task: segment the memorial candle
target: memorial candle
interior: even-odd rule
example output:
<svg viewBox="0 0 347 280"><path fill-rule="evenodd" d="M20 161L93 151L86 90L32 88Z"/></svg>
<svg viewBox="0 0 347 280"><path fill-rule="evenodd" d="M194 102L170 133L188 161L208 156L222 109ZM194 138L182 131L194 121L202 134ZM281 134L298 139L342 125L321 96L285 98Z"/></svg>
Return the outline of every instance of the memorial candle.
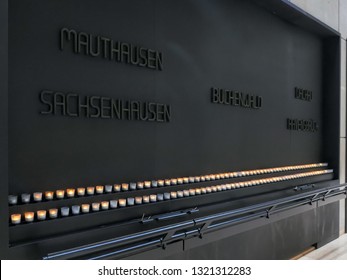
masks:
<svg viewBox="0 0 347 280"><path fill-rule="evenodd" d="M49 218L53 219L57 218L58 214L58 209L54 208L50 209L49 210Z"/></svg>
<svg viewBox="0 0 347 280"><path fill-rule="evenodd" d="M42 201L42 192L36 192L34 193L33 194L33 198L35 202L39 202Z"/></svg>
<svg viewBox="0 0 347 280"><path fill-rule="evenodd" d="M96 202L92 203L92 209L95 213L96 212L100 210L100 204L101 203Z"/></svg>
<svg viewBox="0 0 347 280"><path fill-rule="evenodd" d="M52 191L46 191L45 194L45 199L48 200L52 200L54 195L54 192Z"/></svg>
<svg viewBox="0 0 347 280"><path fill-rule="evenodd" d="M75 196L75 189L69 188L71 189L67 189L66 192L68 198L71 198Z"/></svg>
<svg viewBox="0 0 347 280"><path fill-rule="evenodd" d="M102 200L101 205L102 210L108 210L109 208L109 201L103 201Z"/></svg>
<svg viewBox="0 0 347 280"><path fill-rule="evenodd" d="M120 199L119 198L118 203L120 207L125 207L126 205L126 201L127 203L126 199Z"/></svg>
<svg viewBox="0 0 347 280"><path fill-rule="evenodd" d="M87 194L90 195L94 195L95 189L94 187L87 187Z"/></svg>
<svg viewBox="0 0 347 280"><path fill-rule="evenodd" d="M97 195L98 194L102 194L104 191L104 186L98 185L100 186L96 186L96 189L95 187L96 190Z"/></svg>
<svg viewBox="0 0 347 280"><path fill-rule="evenodd" d="M142 197L135 197L135 204L142 204Z"/></svg>
<svg viewBox="0 0 347 280"><path fill-rule="evenodd" d="M78 196L84 196L85 194L85 188L81 187L82 188L77 188L77 192Z"/></svg>
<svg viewBox="0 0 347 280"><path fill-rule="evenodd" d="M83 204L82 203L81 208L82 213L89 213L90 209L90 204Z"/></svg>
<svg viewBox="0 0 347 280"><path fill-rule="evenodd" d="M10 205L14 205L17 204L18 200L18 196L16 195L9 195L8 198L8 202Z"/></svg>
<svg viewBox="0 0 347 280"><path fill-rule="evenodd" d="M34 218L34 212L26 212L24 213L25 221L28 222L33 222Z"/></svg>
<svg viewBox="0 0 347 280"><path fill-rule="evenodd" d="M46 212L48 211L44 210L38 210L37 213L37 219L40 220L45 220L46 218Z"/></svg>
<svg viewBox="0 0 347 280"><path fill-rule="evenodd" d="M20 224L21 222L21 214L12 214L11 217L11 223L14 224Z"/></svg>
<svg viewBox="0 0 347 280"><path fill-rule="evenodd" d="M65 194L65 191L63 190L56 190L56 197L59 199L63 199Z"/></svg>

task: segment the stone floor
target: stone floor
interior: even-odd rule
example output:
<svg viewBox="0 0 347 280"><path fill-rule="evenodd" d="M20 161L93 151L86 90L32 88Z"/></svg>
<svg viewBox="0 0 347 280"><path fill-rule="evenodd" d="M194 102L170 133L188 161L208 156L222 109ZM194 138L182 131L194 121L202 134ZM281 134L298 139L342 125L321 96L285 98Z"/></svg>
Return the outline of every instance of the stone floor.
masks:
<svg viewBox="0 0 347 280"><path fill-rule="evenodd" d="M298 260L347 260L347 234L344 234L337 239L318 249L313 251L302 257Z"/></svg>

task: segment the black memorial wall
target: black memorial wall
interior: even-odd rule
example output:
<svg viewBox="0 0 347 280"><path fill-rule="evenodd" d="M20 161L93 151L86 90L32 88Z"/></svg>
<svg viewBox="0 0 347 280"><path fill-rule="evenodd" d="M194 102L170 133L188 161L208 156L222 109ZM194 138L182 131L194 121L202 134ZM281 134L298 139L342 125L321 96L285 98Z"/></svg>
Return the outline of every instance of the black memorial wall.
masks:
<svg viewBox="0 0 347 280"><path fill-rule="evenodd" d="M9 147L10 187L12 192L32 192L62 186L90 185L199 174L324 161L322 142L324 127L322 121L322 63L323 43L319 37L289 25L246 1L64 1L10 1L9 67ZM262 107L257 110L240 106L220 105L211 102L211 87L262 97ZM125 62L129 59L136 60L134 47L144 47L139 60L153 63L147 49L162 53L162 69L143 67ZM287 118L315 121L319 128L316 132L287 130ZM314 95L310 102L295 99L295 87L309 89ZM110 99L122 101L122 119L112 116ZM129 121L128 101L139 101L140 113L133 112ZM112 58L110 44L113 39L113 48L117 49L116 43L122 44ZM163 105L170 106L170 118L166 119ZM77 35L60 32L63 28L76 31ZM148 114L145 103L155 103ZM97 43L97 35L106 39L101 44ZM89 104L89 108L78 107L76 103ZM100 46L99 55L93 56L89 52L96 51ZM144 119L147 113L147 121L138 120L140 114ZM123 62L117 61L117 55L123 56ZM127 52L134 54L130 58Z"/></svg>
<svg viewBox="0 0 347 280"><path fill-rule="evenodd" d="M154 0L80 1L13 0L9 2L8 15L8 97L8 140L8 186L1 186L4 195L73 187L177 177L221 172L320 162L328 162L338 178L338 147L336 143L339 125L337 119L338 91L332 87L339 73L329 71L336 68L335 41L287 22L250 1L158 1Z"/></svg>

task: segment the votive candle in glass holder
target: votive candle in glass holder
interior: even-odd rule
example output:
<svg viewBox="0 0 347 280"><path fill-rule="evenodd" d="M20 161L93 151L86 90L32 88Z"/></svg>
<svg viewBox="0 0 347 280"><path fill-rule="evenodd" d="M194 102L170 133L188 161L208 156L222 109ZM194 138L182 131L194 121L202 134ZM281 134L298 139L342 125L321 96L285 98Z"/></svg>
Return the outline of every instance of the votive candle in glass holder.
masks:
<svg viewBox="0 0 347 280"><path fill-rule="evenodd" d="M142 204L142 197L135 197L135 204L140 205L138 204Z"/></svg>
<svg viewBox="0 0 347 280"><path fill-rule="evenodd" d="M47 219L46 218L47 211L45 210L38 210L36 214L37 214L37 220L41 220L40 221Z"/></svg>
<svg viewBox="0 0 347 280"><path fill-rule="evenodd" d="M195 176L194 181L196 182L200 182L201 181L201 177L199 176Z"/></svg>
<svg viewBox="0 0 347 280"><path fill-rule="evenodd" d="M99 202L96 202L92 203L92 209L95 213L96 212L100 210L100 203Z"/></svg>
<svg viewBox="0 0 347 280"><path fill-rule="evenodd" d="M191 196L195 196L196 191L194 190L196 189L189 189L189 195Z"/></svg>
<svg viewBox="0 0 347 280"><path fill-rule="evenodd" d="M104 186L98 185L98 187L97 185L95 189L97 194L102 194L104 191Z"/></svg>
<svg viewBox="0 0 347 280"><path fill-rule="evenodd" d="M205 187L204 187L202 188L201 189L201 194L206 194L206 192L207 192Z"/></svg>
<svg viewBox="0 0 347 280"><path fill-rule="evenodd" d="M79 187L81 188L77 188L77 195L80 196L84 196L86 191L87 190L83 187Z"/></svg>
<svg viewBox="0 0 347 280"><path fill-rule="evenodd" d="M90 211L90 204L82 204L81 207L81 212L84 213L89 213Z"/></svg>
<svg viewBox="0 0 347 280"><path fill-rule="evenodd" d="M114 184L113 188L114 192L120 192L121 190L121 185L117 184Z"/></svg>
<svg viewBox="0 0 347 280"><path fill-rule="evenodd" d="M68 207L61 207L60 210L61 212L61 216L64 217L69 216L70 210L70 208Z"/></svg>
<svg viewBox="0 0 347 280"><path fill-rule="evenodd" d="M184 197L189 197L189 193L190 195L189 190L183 190L183 193Z"/></svg>
<svg viewBox="0 0 347 280"><path fill-rule="evenodd" d="M195 182L195 178L193 177L189 177L189 183L194 183Z"/></svg>
<svg viewBox="0 0 347 280"><path fill-rule="evenodd" d="M183 184L183 178L177 178L177 183L179 184Z"/></svg>
<svg viewBox="0 0 347 280"><path fill-rule="evenodd" d="M144 187L144 183L142 182L137 182L137 189L143 189Z"/></svg>
<svg viewBox="0 0 347 280"><path fill-rule="evenodd" d="M125 199L119 199L118 202L119 207L125 207L127 202L127 200Z"/></svg>
<svg viewBox="0 0 347 280"><path fill-rule="evenodd" d="M21 222L21 214L12 214L11 217L11 223L15 225L20 224Z"/></svg>
<svg viewBox="0 0 347 280"><path fill-rule="evenodd" d="M157 195L155 194L151 194L150 197L150 202L156 202L157 200Z"/></svg>
<svg viewBox="0 0 347 280"><path fill-rule="evenodd" d="M165 184L166 186L170 186L171 184L171 180L169 179L165 179Z"/></svg>
<svg viewBox="0 0 347 280"><path fill-rule="evenodd" d="M206 181L210 181L211 179L210 175L205 175L207 176L204 176Z"/></svg>
<svg viewBox="0 0 347 280"><path fill-rule="evenodd" d="M154 188L158 186L158 182L156 180L152 180L151 183L152 187Z"/></svg>
<svg viewBox="0 0 347 280"><path fill-rule="evenodd" d="M211 186L212 192L217 192L217 187L216 186L212 186L212 188Z"/></svg>
<svg viewBox="0 0 347 280"><path fill-rule="evenodd" d="M205 180L206 182L206 177L205 176L201 176L200 179L200 181L204 182Z"/></svg>
<svg viewBox="0 0 347 280"><path fill-rule="evenodd" d="M111 193L113 188L113 186L111 185L105 185L105 192L107 193Z"/></svg>
<svg viewBox="0 0 347 280"><path fill-rule="evenodd" d="M172 199L176 199L177 197L177 192L176 191L172 191L171 193L170 191L170 198Z"/></svg>
<svg viewBox="0 0 347 280"><path fill-rule="evenodd" d="M170 200L171 198L171 196L169 192L166 192L163 194L164 200Z"/></svg>
<svg viewBox="0 0 347 280"><path fill-rule="evenodd" d="M150 202L150 197L146 195L144 197L143 195L143 200L142 200L144 204L146 204Z"/></svg>
<svg viewBox="0 0 347 280"><path fill-rule="evenodd" d="M127 205L129 206L133 206L135 203L135 199L132 197L128 197L127 200Z"/></svg>
<svg viewBox="0 0 347 280"><path fill-rule="evenodd" d="M11 205L16 205L18 202L18 196L16 195L9 195L8 198L8 203Z"/></svg>
<svg viewBox="0 0 347 280"><path fill-rule="evenodd" d="M90 195L94 195L95 192L95 188L91 186L89 187L87 187L87 194Z"/></svg>
<svg viewBox="0 0 347 280"><path fill-rule="evenodd" d="M160 187L164 186L165 182L164 180L158 180L158 186Z"/></svg>
<svg viewBox="0 0 347 280"><path fill-rule="evenodd" d="M102 201L101 204L101 209L104 210L108 210L109 208L109 201Z"/></svg>
<svg viewBox="0 0 347 280"><path fill-rule="evenodd" d="M183 191L177 191L177 196L178 198L182 198L184 196Z"/></svg>
<svg viewBox="0 0 347 280"><path fill-rule="evenodd" d="M65 194L65 190L56 190L56 197L59 199L63 199Z"/></svg>
<svg viewBox="0 0 347 280"><path fill-rule="evenodd" d="M58 214L58 209L54 208L50 209L49 210L49 218L53 219L57 218Z"/></svg>
<svg viewBox="0 0 347 280"><path fill-rule="evenodd" d="M68 198L73 198L75 195L75 189L71 188L70 188L66 190L66 194Z"/></svg>
<svg viewBox="0 0 347 280"><path fill-rule="evenodd" d="M151 186L151 181L145 181L144 184L145 189L146 188L150 188Z"/></svg>
<svg viewBox="0 0 347 280"><path fill-rule="evenodd" d="M216 176L213 174L211 175L210 176L211 181L212 180L216 180Z"/></svg>
<svg viewBox="0 0 347 280"><path fill-rule="evenodd" d="M201 189L200 188L196 188L195 190L195 194L198 195L202 194L201 193Z"/></svg>
<svg viewBox="0 0 347 280"><path fill-rule="evenodd" d="M73 215L77 215L80 214L80 207L81 209L80 205L74 205L72 206L71 207L72 213Z"/></svg>
<svg viewBox="0 0 347 280"><path fill-rule="evenodd" d="M172 180L171 178L171 185L177 185L177 179L173 178Z"/></svg>
<svg viewBox="0 0 347 280"><path fill-rule="evenodd" d="M129 189L129 184L125 183L123 183L122 186L122 191L128 191Z"/></svg>
<svg viewBox="0 0 347 280"><path fill-rule="evenodd" d="M130 182L129 185L129 189L132 190L136 190L136 183L132 182Z"/></svg>
<svg viewBox="0 0 347 280"><path fill-rule="evenodd" d="M34 217L35 213L33 212L26 212L24 213L25 221L28 222L32 222L34 221Z"/></svg>
<svg viewBox="0 0 347 280"><path fill-rule="evenodd" d="M159 201L163 201L164 199L164 195L162 193L158 193L160 194L157 194L157 200Z"/></svg>
<svg viewBox="0 0 347 280"><path fill-rule="evenodd" d="M184 185L185 184L189 183L189 178L188 177L184 177L183 180Z"/></svg>
<svg viewBox="0 0 347 280"><path fill-rule="evenodd" d="M36 192L34 193L33 194L33 199L35 202L39 202L42 201L42 192Z"/></svg>
<svg viewBox="0 0 347 280"><path fill-rule="evenodd" d="M211 193L212 192L212 188L210 187L206 187L206 193Z"/></svg>
<svg viewBox="0 0 347 280"><path fill-rule="evenodd" d="M220 174L216 174L215 177L216 180L219 180L220 178Z"/></svg>
<svg viewBox="0 0 347 280"><path fill-rule="evenodd" d="M45 199L48 200L52 200L54 196L54 192L52 191L46 191L45 194Z"/></svg>
<svg viewBox="0 0 347 280"><path fill-rule="evenodd" d="M110 206L113 210L114 209L118 207L118 200L110 200Z"/></svg>

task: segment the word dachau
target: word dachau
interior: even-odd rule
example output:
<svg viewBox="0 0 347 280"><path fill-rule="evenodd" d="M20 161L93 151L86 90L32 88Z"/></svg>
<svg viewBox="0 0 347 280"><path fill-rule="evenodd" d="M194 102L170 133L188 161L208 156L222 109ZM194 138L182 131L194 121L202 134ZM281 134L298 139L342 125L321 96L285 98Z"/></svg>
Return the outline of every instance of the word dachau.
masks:
<svg viewBox="0 0 347 280"><path fill-rule="evenodd" d="M62 51L67 47L72 48L72 51L76 54L82 54L94 57L101 57L109 60L152 69L161 71L163 67L162 53L152 49L131 45L133 44L113 40L109 38L101 36L96 36L83 32L78 32L72 29L62 28L60 31L60 48Z"/></svg>
<svg viewBox="0 0 347 280"><path fill-rule="evenodd" d="M171 118L171 109L170 105L151 102L145 102L129 100L125 101L119 99L115 99L107 97L97 96L85 96L83 97L74 93L64 93L47 90L43 90L40 94L39 99L45 108L40 113L44 115L59 115L71 117L77 117L98 118L107 119L130 120L146 121L153 122L170 122Z"/></svg>

